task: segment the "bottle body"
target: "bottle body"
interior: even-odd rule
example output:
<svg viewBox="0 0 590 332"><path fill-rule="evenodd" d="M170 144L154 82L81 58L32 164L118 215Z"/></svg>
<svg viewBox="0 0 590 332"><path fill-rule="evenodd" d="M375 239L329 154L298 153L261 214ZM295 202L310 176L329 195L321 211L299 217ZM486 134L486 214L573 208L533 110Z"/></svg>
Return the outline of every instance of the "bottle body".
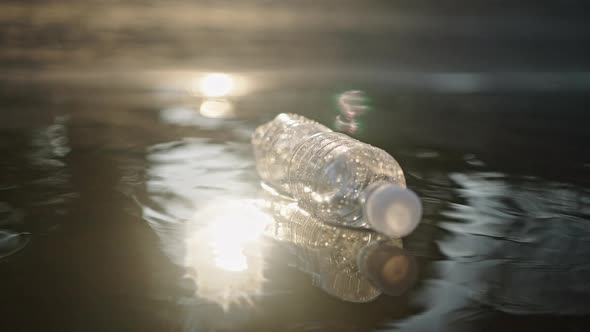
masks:
<svg viewBox="0 0 590 332"><path fill-rule="evenodd" d="M325 222L344 224L350 226L368 227L368 221L363 216L363 204L366 194L365 188L378 181L384 181L405 188L406 184L402 169L394 158L384 151L351 138L343 134L332 132L330 133L319 133L301 142L296 149L290 161L288 168L289 187L293 195L300 203L302 207Z"/></svg>
<svg viewBox="0 0 590 332"><path fill-rule="evenodd" d="M330 132L330 129L314 121L299 115L293 114L283 113L278 115L275 119L257 128L253 135L252 140L257 170L264 183L268 185L280 193L287 195L292 195L290 189L287 176L289 164L295 149L301 141L315 134L323 132Z"/></svg>

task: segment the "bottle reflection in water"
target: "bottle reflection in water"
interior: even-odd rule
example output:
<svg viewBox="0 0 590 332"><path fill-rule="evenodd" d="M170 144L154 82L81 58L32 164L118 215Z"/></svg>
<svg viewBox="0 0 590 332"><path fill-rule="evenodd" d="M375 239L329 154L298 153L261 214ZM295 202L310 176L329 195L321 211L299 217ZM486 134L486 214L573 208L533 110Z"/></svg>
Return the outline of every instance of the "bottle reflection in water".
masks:
<svg viewBox="0 0 590 332"><path fill-rule="evenodd" d="M289 246L296 258L295 266L312 276L314 284L335 297L352 302L369 302L382 294L399 295L408 289L416 280L416 264L413 258L402 249L401 239L389 239L372 231L333 226L319 222L295 203L274 202L271 210L276 221L267 228L267 235Z"/></svg>

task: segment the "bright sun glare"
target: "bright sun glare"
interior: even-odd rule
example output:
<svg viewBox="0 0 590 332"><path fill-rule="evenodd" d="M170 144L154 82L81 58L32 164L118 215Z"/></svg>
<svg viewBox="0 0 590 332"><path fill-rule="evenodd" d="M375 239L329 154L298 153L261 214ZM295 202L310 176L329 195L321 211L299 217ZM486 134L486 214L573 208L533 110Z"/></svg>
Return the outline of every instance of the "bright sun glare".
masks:
<svg viewBox="0 0 590 332"><path fill-rule="evenodd" d="M233 92L236 84L235 79L231 76L227 74L219 73L213 73L206 75L199 80L199 91L204 95L208 97L223 97L228 95Z"/></svg>
<svg viewBox="0 0 590 332"><path fill-rule="evenodd" d="M223 217L215 220L207 229L208 242L211 247L213 254L213 261L217 267L230 271L243 271L248 268L247 259L244 253L244 249L246 245L256 242L263 233L267 223L267 217L259 212L251 210L250 211L242 209L235 211L220 211Z"/></svg>
<svg viewBox="0 0 590 332"><path fill-rule="evenodd" d="M185 264L188 271L194 271L194 276L189 273L188 277L194 278L197 288L197 295L219 303L225 307L242 299L248 300L251 295L260 293L263 281L263 243L262 236L265 229L272 220L270 216L260 210L252 200L242 200L224 199L213 201L198 211L195 217L195 226L187 228L185 238L186 251Z"/></svg>

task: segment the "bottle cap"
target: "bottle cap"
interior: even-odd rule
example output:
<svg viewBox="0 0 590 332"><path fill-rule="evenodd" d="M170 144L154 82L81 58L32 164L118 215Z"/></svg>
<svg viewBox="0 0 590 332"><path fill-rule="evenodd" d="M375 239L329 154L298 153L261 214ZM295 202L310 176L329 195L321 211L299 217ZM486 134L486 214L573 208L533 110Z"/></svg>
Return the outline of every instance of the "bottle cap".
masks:
<svg viewBox="0 0 590 332"><path fill-rule="evenodd" d="M373 244L364 248L359 255L358 262L360 270L369 280L372 284L384 293L390 295L397 296L402 294L415 284L418 274L417 264L415 258L403 249L388 241Z"/></svg>
<svg viewBox="0 0 590 332"><path fill-rule="evenodd" d="M390 237L397 238L403 237L409 234L415 229L422 217L422 208L421 201L413 191L390 182L381 181L372 185L366 198L364 209L368 223L373 229Z"/></svg>

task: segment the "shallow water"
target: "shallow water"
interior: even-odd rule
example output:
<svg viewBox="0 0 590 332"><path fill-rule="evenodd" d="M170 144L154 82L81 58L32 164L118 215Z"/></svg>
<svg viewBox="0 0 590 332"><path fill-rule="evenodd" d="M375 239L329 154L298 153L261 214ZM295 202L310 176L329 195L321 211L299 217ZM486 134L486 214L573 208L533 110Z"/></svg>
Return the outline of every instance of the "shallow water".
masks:
<svg viewBox="0 0 590 332"><path fill-rule="evenodd" d="M424 201L425 215L421 226L404 241L405 248L417 256L420 264L419 284L403 297L382 297L369 304L352 304L340 301L311 286L311 278L288 265L289 255L275 247L259 246L260 261L242 284L235 300L228 297L209 261L189 256L186 251L201 252L211 233L198 233L216 223L225 223L214 235L240 242L247 232L248 212L238 202L258 197L260 191L248 137L256 126L276 114L259 107L273 100L275 110L298 111L287 89L270 89L256 97L232 98L233 115L217 118L203 116L199 106L205 99L177 90L177 97L161 100L159 87L138 93L124 89L97 93L43 95L32 90L8 103L2 128L2 230L27 234L27 242L2 243L20 250L1 260L4 324L33 330L42 325L50 330L111 329L140 330L371 330L379 328L406 331L476 329L518 326L526 328L569 325L573 331L587 323L590 268L587 258L590 238L590 195L586 146L579 140L562 149L562 142L576 133L576 112L563 116L552 113L530 128L553 140L530 137L525 123L512 122L507 126L488 121L481 123L468 111L454 113L454 124L427 122L408 112L375 109L366 122L367 130L362 138L391 152L405 169L408 183ZM472 96L438 96L443 103L518 103L530 96ZM331 96L330 91L300 88L297 96L320 109ZM405 95L404 99L429 105L421 111L423 116L436 116L437 106ZM509 109L501 113L481 114L483 118L524 117ZM182 277L196 272L208 292L200 292L191 278ZM334 116L332 111L307 112L320 120ZM567 101L569 96L553 96L542 103ZM560 130L560 121L573 127L566 135ZM511 137L514 146L506 146L506 137ZM39 90L60 88L59 83ZM474 133L472 124L482 128Z"/></svg>
<svg viewBox="0 0 590 332"><path fill-rule="evenodd" d="M57 4L36 3L31 10L16 3L3 4L1 17L4 28L0 36L7 46L0 54L4 70L0 75L0 330L13 331L440 331L552 330L583 331L590 322L590 160L588 123L589 87L586 71L586 21L577 15L547 10L520 25L524 7L484 8L490 16L463 8L457 21L424 6L401 6L397 12L377 0L372 7L320 5L326 16L310 2L302 2L302 14L293 14L287 5L268 6L263 10L276 20L259 21L251 8L228 18L210 4L199 22L192 19L203 7L144 7L140 5L114 6L106 17L104 4L91 7ZM297 112L332 126L337 116L335 100L339 92L362 88L371 99L373 110L364 117L358 138L389 151L403 166L408 184L422 198L425 214L422 223L404 242L404 247L419 259L419 282L402 297L383 296L365 305L341 301L311 284L313 278L292 267L293 257L280 246L259 238L267 216L250 204L261 194L249 140L255 127L282 112ZM210 71L227 73L235 82L230 93L219 87L203 91L198 82ZM531 43L515 50L514 28ZM444 54L427 57L439 50L440 37L447 41ZM308 39L301 37L300 28L317 34ZM354 20L357 9L372 20ZM229 28L227 20L240 22L240 27ZM169 20L169 12L181 12L176 20ZM392 45L382 43L385 34Z"/></svg>

